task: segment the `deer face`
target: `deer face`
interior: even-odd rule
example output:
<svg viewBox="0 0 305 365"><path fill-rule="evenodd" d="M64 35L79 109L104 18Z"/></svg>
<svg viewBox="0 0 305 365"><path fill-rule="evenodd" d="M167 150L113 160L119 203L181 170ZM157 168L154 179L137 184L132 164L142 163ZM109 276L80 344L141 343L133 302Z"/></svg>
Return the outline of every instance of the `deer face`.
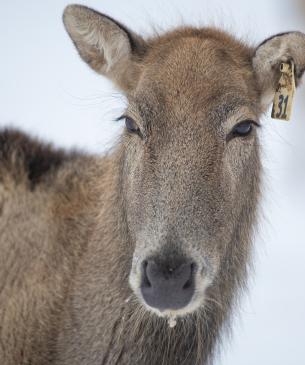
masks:
<svg viewBox="0 0 305 365"><path fill-rule="evenodd" d="M274 37L255 49L245 46L225 33L209 28L203 29L183 28L146 42L113 20L90 9L80 6L70 6L65 10L64 20L66 27L82 58L96 71L110 77L127 96L129 104L123 116L126 126L123 138L123 163L122 192L124 196L127 224L134 251L129 279L130 285L139 300L145 307L161 316L183 316L203 306L214 291L226 290L225 278L232 280L232 275L245 267L250 249L250 238L259 192L260 167L258 134L260 114L269 103L278 78L278 67L281 61L295 59L298 78L305 68L305 36L299 33L291 33Z"/></svg>
<svg viewBox="0 0 305 365"><path fill-rule="evenodd" d="M139 83L130 97L130 102L126 113L127 133L125 138L126 148L124 187L126 196L128 224L135 247L130 283L134 290L149 306L165 313L174 310L182 314L192 311L203 303L206 288L213 283L239 223L249 206L254 205L259 169L257 130L259 123L258 97L251 69L250 52L228 38L226 44L223 39L224 35L215 31L202 32L201 37L186 31L177 37L175 33L162 45L148 55Z"/></svg>

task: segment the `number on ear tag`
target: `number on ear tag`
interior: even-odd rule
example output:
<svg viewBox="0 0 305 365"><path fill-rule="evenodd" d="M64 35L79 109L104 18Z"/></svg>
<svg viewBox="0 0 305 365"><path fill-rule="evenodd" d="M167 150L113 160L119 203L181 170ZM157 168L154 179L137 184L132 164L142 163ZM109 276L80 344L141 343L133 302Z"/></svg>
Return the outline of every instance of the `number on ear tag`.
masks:
<svg viewBox="0 0 305 365"><path fill-rule="evenodd" d="M290 62L285 62L281 63L280 68L281 75L274 99L271 117L274 119L286 120L286 121L290 120L292 109L292 104L295 91L296 87L295 85L294 64L291 60Z"/></svg>

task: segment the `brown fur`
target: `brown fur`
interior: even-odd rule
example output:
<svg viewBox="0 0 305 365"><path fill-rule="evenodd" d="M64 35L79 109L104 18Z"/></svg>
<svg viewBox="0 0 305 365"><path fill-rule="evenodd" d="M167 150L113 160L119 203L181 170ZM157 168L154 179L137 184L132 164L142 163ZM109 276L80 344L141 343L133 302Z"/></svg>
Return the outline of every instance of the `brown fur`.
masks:
<svg viewBox="0 0 305 365"><path fill-rule="evenodd" d="M104 157L87 156L77 152L67 153L42 144L18 132L6 130L0 133L0 358L3 365L27 364L154 365L206 364L211 359L222 330L227 327L231 311L236 306L239 292L245 285L251 254L251 239L260 192L260 158L258 137L255 129L251 136L229 140L230 131L237 120L258 119L262 111L263 86L258 81L259 61L253 66L253 56L258 57L256 50L243 44L224 32L214 29L181 28L145 42L111 19L83 7L72 6L65 11L65 24L82 57L97 71L109 77L124 90L129 100L127 112L143 127L143 139L126 131L113 151ZM202 305L194 311L179 317L175 328L169 328L167 320L149 311L139 296L128 284L130 274L136 267L135 258L157 253L162 260L178 252L208 261L207 277L211 277ZM105 65L107 50L102 50L94 43L87 50L86 28L88 24L111 36L106 42L113 42L121 31L120 40L131 44L123 46L122 60L119 51L113 53L112 64ZM83 27L80 34L75 27Z"/></svg>

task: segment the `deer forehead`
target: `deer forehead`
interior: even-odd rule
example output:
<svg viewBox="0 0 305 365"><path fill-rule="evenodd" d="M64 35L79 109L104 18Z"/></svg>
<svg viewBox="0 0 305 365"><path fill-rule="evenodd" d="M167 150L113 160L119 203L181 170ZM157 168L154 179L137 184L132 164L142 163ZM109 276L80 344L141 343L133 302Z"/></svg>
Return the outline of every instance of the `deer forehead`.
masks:
<svg viewBox="0 0 305 365"><path fill-rule="evenodd" d="M236 41L219 39L210 36L206 36L203 30L199 36L179 33L179 37L174 34L170 37L167 35L152 44L148 53L142 65L142 73L136 88L130 96L131 103L138 107L143 104L142 110L150 110L151 115L167 116L174 115L179 118L191 117L202 120L206 118L208 112L232 107L254 105L257 100L257 96L249 48L246 49ZM155 113L151 112L155 108Z"/></svg>
<svg viewBox="0 0 305 365"><path fill-rule="evenodd" d="M240 82L252 75L251 58L252 50L238 42L222 32L203 28L195 34L189 34L189 31L178 31L155 40L149 46L149 50L143 64L143 69L149 77L153 77L159 82L176 85L185 85L187 80L191 83L213 82L214 83L218 81L223 83L224 75L232 83Z"/></svg>

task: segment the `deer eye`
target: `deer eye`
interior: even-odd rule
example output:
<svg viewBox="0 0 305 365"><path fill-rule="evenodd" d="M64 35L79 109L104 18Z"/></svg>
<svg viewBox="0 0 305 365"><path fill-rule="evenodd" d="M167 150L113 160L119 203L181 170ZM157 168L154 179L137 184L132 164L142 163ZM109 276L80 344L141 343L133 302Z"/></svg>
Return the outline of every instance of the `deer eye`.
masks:
<svg viewBox="0 0 305 365"><path fill-rule="evenodd" d="M140 129L135 121L131 118L127 116L124 116L125 124L126 128L129 133L137 134L141 136L141 132Z"/></svg>
<svg viewBox="0 0 305 365"><path fill-rule="evenodd" d="M253 130L254 126L260 126L254 121L250 120L247 120L243 121L234 126L228 137L231 139L237 137L245 137L249 135L250 135Z"/></svg>

